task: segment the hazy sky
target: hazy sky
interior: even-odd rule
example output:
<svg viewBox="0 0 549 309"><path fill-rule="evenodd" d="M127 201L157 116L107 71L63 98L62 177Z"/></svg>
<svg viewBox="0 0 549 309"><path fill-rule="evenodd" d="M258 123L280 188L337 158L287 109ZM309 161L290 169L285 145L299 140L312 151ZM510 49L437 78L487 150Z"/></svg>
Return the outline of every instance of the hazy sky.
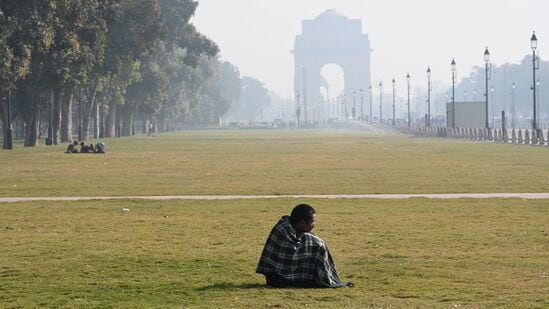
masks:
<svg viewBox="0 0 549 309"><path fill-rule="evenodd" d="M200 4L193 22L201 32L213 39L221 47L221 58L237 65L242 75L254 76L265 83L267 87L286 97L293 86L293 48L295 36L301 33L301 20L312 19L328 9L335 9L348 17L362 19L363 31L369 35L372 49L372 82L383 80L387 86L392 78L396 78L399 91L405 92L405 74L410 71L413 84L426 84L426 69L429 64L433 72L433 79L450 83L451 76L450 65L452 57L457 61L458 79L469 73L473 66L483 64L484 48L488 46L494 63L501 64L506 62L519 63L525 54L531 54L530 43L531 34L534 29L539 40L538 49L543 56L549 37L549 0L463 0L457 1L435 0L266 0L199 0Z"/></svg>

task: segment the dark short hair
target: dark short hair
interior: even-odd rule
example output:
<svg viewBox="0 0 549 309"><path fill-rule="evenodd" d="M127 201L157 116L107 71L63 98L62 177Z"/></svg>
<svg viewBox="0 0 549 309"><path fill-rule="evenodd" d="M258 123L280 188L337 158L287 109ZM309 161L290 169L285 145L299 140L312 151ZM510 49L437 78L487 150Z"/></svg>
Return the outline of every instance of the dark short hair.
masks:
<svg viewBox="0 0 549 309"><path fill-rule="evenodd" d="M291 213L290 218L290 222L294 224L300 222L298 221L303 220L306 222L310 221L312 218L313 214L315 214L316 210L311 206L307 204L300 204L296 206L295 206Z"/></svg>

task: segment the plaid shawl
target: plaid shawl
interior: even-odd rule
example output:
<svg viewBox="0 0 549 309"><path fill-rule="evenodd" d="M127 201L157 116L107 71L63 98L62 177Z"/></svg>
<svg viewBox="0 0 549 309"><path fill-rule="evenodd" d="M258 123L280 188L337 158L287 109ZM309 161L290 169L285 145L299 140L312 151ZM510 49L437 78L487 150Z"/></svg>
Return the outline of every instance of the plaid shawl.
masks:
<svg viewBox="0 0 549 309"><path fill-rule="evenodd" d="M310 233L297 233L291 224L288 216L283 216L280 220L273 228L267 240L257 267L256 273L264 274L273 272L283 277L288 280L304 286L335 287L341 287L343 285L338 275L330 253L325 243L318 237Z"/></svg>

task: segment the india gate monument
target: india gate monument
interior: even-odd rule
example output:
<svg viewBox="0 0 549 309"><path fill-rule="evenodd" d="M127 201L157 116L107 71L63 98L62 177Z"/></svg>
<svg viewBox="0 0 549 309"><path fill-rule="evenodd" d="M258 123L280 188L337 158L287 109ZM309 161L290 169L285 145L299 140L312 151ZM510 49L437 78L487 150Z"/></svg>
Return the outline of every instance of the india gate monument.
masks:
<svg viewBox="0 0 549 309"><path fill-rule="evenodd" d="M351 117L350 106L362 90L364 95L369 96L369 88L371 84L370 69L370 55L371 51L368 34L362 33L362 21L358 19L351 19L334 10L327 10L313 20L302 20L302 34L296 36L295 44L293 52L295 60L294 83L296 94L296 101L299 105L298 117L307 122L314 121L320 105L331 104L327 108L331 117ZM344 89L341 110L335 116L335 102L327 103L323 101L320 88L324 86L320 71L328 64L335 64L340 66L343 71Z"/></svg>

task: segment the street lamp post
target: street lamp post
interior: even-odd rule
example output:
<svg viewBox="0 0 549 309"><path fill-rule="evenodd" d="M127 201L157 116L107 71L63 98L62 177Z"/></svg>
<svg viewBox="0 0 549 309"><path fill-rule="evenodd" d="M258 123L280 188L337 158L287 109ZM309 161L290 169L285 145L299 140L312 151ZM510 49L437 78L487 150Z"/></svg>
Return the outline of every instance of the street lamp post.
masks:
<svg viewBox="0 0 549 309"><path fill-rule="evenodd" d="M302 70L303 78L303 103L304 111L303 109L304 115L304 120L307 126L308 119L307 114L308 114L307 105L307 87L306 70L303 66Z"/></svg>
<svg viewBox="0 0 549 309"><path fill-rule="evenodd" d="M454 59L453 58L451 63L452 77L452 128L455 128L455 93L456 73L456 63Z"/></svg>
<svg viewBox="0 0 549 309"><path fill-rule="evenodd" d="M515 90L516 86L514 81L513 84L511 87L512 91L511 89L513 96L513 107L511 109L513 113L513 130L515 127Z"/></svg>
<svg viewBox="0 0 549 309"><path fill-rule="evenodd" d="M395 126L395 108L396 90L396 82L394 78L392 80L393 99L392 104L393 117L392 120L392 125Z"/></svg>
<svg viewBox="0 0 549 309"><path fill-rule="evenodd" d="M411 126L410 105L410 75L408 72L406 76L407 86L407 101L408 119L408 126Z"/></svg>
<svg viewBox="0 0 549 309"><path fill-rule="evenodd" d="M356 91L353 91L353 104L351 114L352 114L352 118L353 120L356 119Z"/></svg>
<svg viewBox="0 0 549 309"><path fill-rule="evenodd" d="M329 118L337 118L337 97L331 97L333 98L329 99L329 107L330 105L329 114Z"/></svg>
<svg viewBox="0 0 549 309"><path fill-rule="evenodd" d="M485 121L485 125L486 129L489 129L488 110L488 101L489 97L488 90L488 82L491 77L490 76L491 67L490 60L490 54L487 47L486 48L484 53L485 69L485 114L486 112Z"/></svg>
<svg viewBox="0 0 549 309"><path fill-rule="evenodd" d="M296 128L298 128L299 130L300 124L300 114L301 114L299 102L300 96L299 90L296 90L296 102L295 106L296 110L296 120L297 118Z"/></svg>
<svg viewBox="0 0 549 309"><path fill-rule="evenodd" d="M344 118L345 120L348 119L349 115L348 113L347 102L347 97L346 92L344 95L343 93L343 98L344 114Z"/></svg>
<svg viewBox="0 0 549 309"><path fill-rule="evenodd" d="M430 121L431 115L430 109L431 101L431 71L430 67L428 67L427 72L428 87L427 92L428 90L427 105L427 116L426 123L427 127L430 127L431 125Z"/></svg>
<svg viewBox="0 0 549 309"><path fill-rule="evenodd" d="M538 119L537 125L539 126L539 119L541 114L540 105L541 104L540 99L541 88L540 85L540 80L541 79L537 78L536 85L536 108Z"/></svg>
<svg viewBox="0 0 549 309"><path fill-rule="evenodd" d="M537 120L536 99L536 72L539 68L539 63L537 60L536 52L537 46L537 38L535 34L535 32L533 32L533 34L531 38L531 46L533 53L533 87L532 85L533 93L533 121L532 125L534 133L538 136L539 136L537 130Z"/></svg>
<svg viewBox="0 0 549 309"><path fill-rule="evenodd" d="M369 111L369 118L371 124L373 117L372 113L373 97L373 90L371 85L369 86L370 96L370 100L369 104L370 102Z"/></svg>
<svg viewBox="0 0 549 309"><path fill-rule="evenodd" d="M383 89L383 85L381 81L380 81L379 85L380 93L380 107L379 105L380 113L380 117L379 121L381 125L382 123L382 105Z"/></svg>
<svg viewBox="0 0 549 309"><path fill-rule="evenodd" d="M496 127L495 124L494 106L494 99L495 101L494 90L495 92L494 86L491 86L490 90L491 94L491 110L492 122L492 126Z"/></svg>
<svg viewBox="0 0 549 309"><path fill-rule="evenodd" d="M364 121L363 105L364 97L364 91L361 87L360 92L360 101L361 111L361 115L360 120L363 121Z"/></svg>
<svg viewBox="0 0 549 309"><path fill-rule="evenodd" d="M340 94L338 97L338 103L337 101L338 107L338 119L344 120L345 118L344 109L343 94Z"/></svg>
<svg viewBox="0 0 549 309"><path fill-rule="evenodd" d="M336 111L336 116L337 120L339 120L339 116L341 115L339 112L339 97L338 95L335 99Z"/></svg>

